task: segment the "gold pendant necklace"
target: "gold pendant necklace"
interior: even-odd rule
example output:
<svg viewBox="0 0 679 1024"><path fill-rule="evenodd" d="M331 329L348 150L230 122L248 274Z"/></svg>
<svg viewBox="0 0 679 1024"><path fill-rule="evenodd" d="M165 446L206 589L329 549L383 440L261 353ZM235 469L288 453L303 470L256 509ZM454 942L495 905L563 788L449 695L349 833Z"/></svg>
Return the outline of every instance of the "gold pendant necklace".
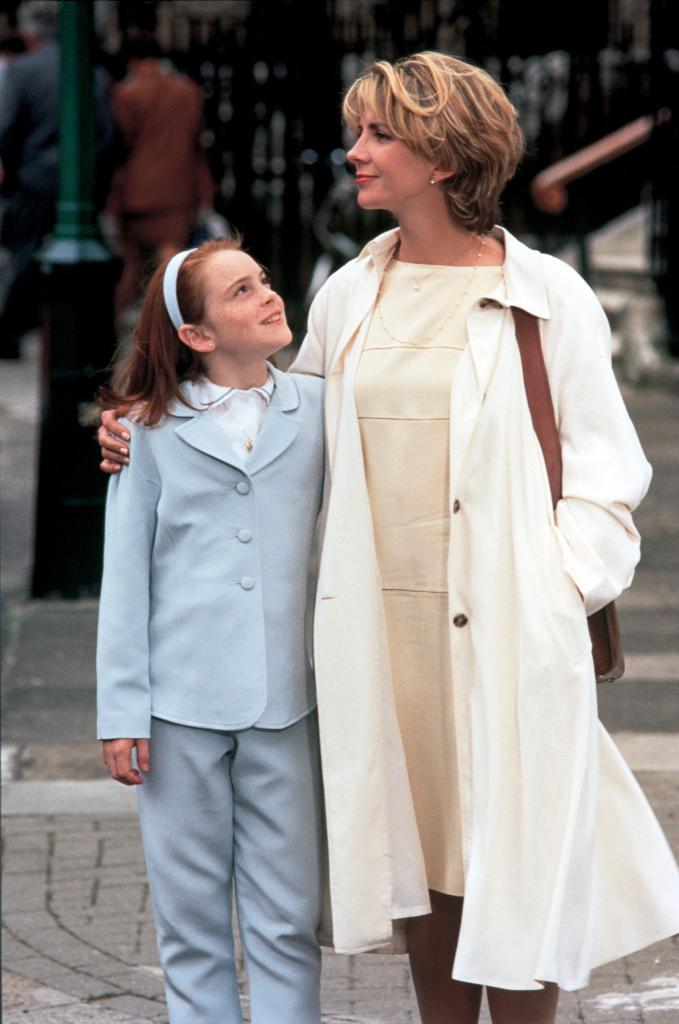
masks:
<svg viewBox="0 0 679 1024"><path fill-rule="evenodd" d="M486 236L480 236L481 240L477 255L465 288L454 307L429 335L425 336L420 342L414 342L402 339L393 334L385 320L382 310L381 302L387 267L383 274L379 289L375 308L380 322L385 333L392 341L405 346L417 346L432 341L436 336L448 323L460 308L471 288L477 271L486 240ZM434 272L432 269L424 278L420 279L419 285ZM390 262L394 260L397 250L395 248L390 258ZM414 287L417 292L419 287Z"/></svg>
<svg viewBox="0 0 679 1024"><path fill-rule="evenodd" d="M402 263L403 266L412 282L413 291L419 292L423 283L433 274L438 267L435 267L422 277L418 279L411 271L406 263Z"/></svg>
<svg viewBox="0 0 679 1024"><path fill-rule="evenodd" d="M245 452L249 454L253 450L254 444L254 440L248 433L232 411L229 404L228 399L226 405L226 410L229 414L246 439L244 444L242 446Z"/></svg>
<svg viewBox="0 0 679 1024"><path fill-rule="evenodd" d="M423 283L439 268L439 265L434 266L423 276L419 278L409 269L417 264L410 264L403 262L402 264L412 282L413 290L419 292ZM460 259L464 258L472 247L475 235L472 236L468 244L459 254L457 258ZM400 249L400 241L393 253L394 262Z"/></svg>

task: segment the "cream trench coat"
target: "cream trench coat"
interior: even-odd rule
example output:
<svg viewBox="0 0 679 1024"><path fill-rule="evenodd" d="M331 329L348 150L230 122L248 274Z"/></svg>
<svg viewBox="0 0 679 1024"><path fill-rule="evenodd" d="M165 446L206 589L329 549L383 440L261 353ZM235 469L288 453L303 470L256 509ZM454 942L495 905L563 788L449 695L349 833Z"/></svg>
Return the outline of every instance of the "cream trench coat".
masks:
<svg viewBox="0 0 679 1024"><path fill-rule="evenodd" d="M585 617L629 587L639 556L639 537L630 515L648 489L651 474L612 373L608 322L592 291L568 265L529 249L505 232L505 287L474 304L468 316L468 343L454 378L450 418L450 551L448 572L451 652L465 870L464 911L453 978L510 989L535 989L548 980L569 991L587 985L590 969L679 931L679 872L655 817L628 767L597 718L596 691ZM333 944L342 953L384 948L400 951L398 919L429 912L427 885L392 693L379 575L354 397L354 379L382 273L397 239L397 229L378 237L324 285L311 307L307 337L291 370L326 377L327 476L314 641L328 835ZM563 497L553 513L545 467L529 414L510 306L515 304L540 318L544 353L563 449ZM415 465L403 465L406 486L426 487Z"/></svg>

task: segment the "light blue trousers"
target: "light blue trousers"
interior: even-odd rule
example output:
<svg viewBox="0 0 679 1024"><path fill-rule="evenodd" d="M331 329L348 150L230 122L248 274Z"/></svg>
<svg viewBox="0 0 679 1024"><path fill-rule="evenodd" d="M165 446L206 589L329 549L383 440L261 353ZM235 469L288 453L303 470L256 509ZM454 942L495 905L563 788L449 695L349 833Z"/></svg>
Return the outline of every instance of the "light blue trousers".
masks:
<svg viewBox="0 0 679 1024"><path fill-rule="evenodd" d="M321 912L321 793L316 716L314 712L286 729L221 732L177 725L153 718L151 734L151 770L139 788L139 814L171 1024L242 1024L234 957L231 896L233 887L250 992L252 1024L320 1024L320 951L316 938Z"/></svg>

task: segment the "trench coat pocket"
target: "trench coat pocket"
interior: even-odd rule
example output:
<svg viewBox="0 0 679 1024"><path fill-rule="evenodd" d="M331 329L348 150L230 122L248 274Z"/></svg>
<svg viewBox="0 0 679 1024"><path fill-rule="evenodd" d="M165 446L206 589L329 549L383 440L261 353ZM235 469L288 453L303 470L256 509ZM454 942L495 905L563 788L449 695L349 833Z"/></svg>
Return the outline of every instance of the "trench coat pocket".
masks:
<svg viewBox="0 0 679 1024"><path fill-rule="evenodd" d="M544 541L545 555L544 563L547 576L543 590L546 599L545 604L559 646L563 650L571 664L579 664L585 656L591 657L591 639L588 627L584 599L572 577L563 566L559 543L554 526L546 534Z"/></svg>

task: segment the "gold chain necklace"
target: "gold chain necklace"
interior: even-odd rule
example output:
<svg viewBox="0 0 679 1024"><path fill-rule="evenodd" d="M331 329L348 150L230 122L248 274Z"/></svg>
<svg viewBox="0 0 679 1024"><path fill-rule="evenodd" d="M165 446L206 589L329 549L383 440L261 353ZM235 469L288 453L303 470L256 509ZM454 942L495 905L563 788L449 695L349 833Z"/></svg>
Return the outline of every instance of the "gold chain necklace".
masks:
<svg viewBox="0 0 679 1024"><path fill-rule="evenodd" d="M403 266L412 282L412 289L419 292L424 281L428 279L435 271L439 269L438 265L433 267L422 277L418 278L409 268L414 265L403 262ZM472 247L475 236L474 234L467 245L460 253L458 258L464 258ZM393 253L393 259L395 260L400 247L400 242Z"/></svg>
<svg viewBox="0 0 679 1024"><path fill-rule="evenodd" d="M386 277L386 267L383 274L376 302L376 311L383 330L390 339L398 344L408 346L417 346L431 341L447 324L458 311L469 292L474 281L486 240L486 236L481 236L481 241L472 270L464 290L454 307L429 335L425 336L422 341L414 342L398 338L389 328L383 315L381 304L383 288ZM397 249L394 249L390 258L390 262L394 260ZM434 273L433 269L426 277ZM420 279L420 285L425 279Z"/></svg>
<svg viewBox="0 0 679 1024"><path fill-rule="evenodd" d="M226 410L243 434L246 440L243 446L244 451L249 454L253 450L254 444L254 439L251 437L232 411L228 400L225 402Z"/></svg>
<svg viewBox="0 0 679 1024"><path fill-rule="evenodd" d="M412 282L413 290L419 292L423 283L439 268L434 266L429 272L419 279L408 269L408 264L404 263L402 264Z"/></svg>
<svg viewBox="0 0 679 1024"><path fill-rule="evenodd" d="M230 408L229 400L230 396L224 402L225 408L227 412L243 434L246 440L243 446L244 451L249 454L253 450L254 444L254 440L243 426ZM221 403L225 395L221 395L214 399L202 403L207 409L213 406L217 403Z"/></svg>

